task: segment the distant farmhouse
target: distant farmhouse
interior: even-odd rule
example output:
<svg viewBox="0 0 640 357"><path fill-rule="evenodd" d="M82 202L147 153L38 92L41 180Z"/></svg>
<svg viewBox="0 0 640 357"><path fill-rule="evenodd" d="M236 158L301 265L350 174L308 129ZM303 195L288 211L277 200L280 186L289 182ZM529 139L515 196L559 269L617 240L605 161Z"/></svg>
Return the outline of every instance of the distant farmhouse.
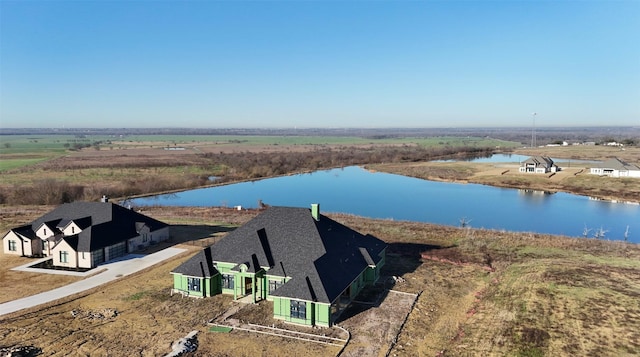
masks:
<svg viewBox="0 0 640 357"><path fill-rule="evenodd" d="M551 172L554 173L560 170L554 163L551 158L542 156L533 156L522 162L521 162L519 170L520 173L542 173L542 174Z"/></svg>
<svg viewBox="0 0 640 357"><path fill-rule="evenodd" d="M640 178L640 168L636 165L627 163L621 160L616 158L612 158L596 166L590 168L590 173L597 175L615 177L627 177Z"/></svg>
<svg viewBox="0 0 640 357"><path fill-rule="evenodd" d="M174 287L172 291L195 297L204 297L219 294L230 294L235 299L254 303L261 300L273 301L273 318L304 325L331 326L337 317L366 285L375 283L385 262L386 243L370 235L363 235L321 214L318 205L313 204L312 208L272 207L229 234L213 246L206 248L171 272L174 279Z"/></svg>
<svg viewBox="0 0 640 357"><path fill-rule="evenodd" d="M25 256L52 256L54 266L73 268L92 268L102 263L125 255L130 252L141 249L169 238L169 225L103 199L103 202L77 202L64 204L27 225L11 229L2 239L4 253Z"/></svg>

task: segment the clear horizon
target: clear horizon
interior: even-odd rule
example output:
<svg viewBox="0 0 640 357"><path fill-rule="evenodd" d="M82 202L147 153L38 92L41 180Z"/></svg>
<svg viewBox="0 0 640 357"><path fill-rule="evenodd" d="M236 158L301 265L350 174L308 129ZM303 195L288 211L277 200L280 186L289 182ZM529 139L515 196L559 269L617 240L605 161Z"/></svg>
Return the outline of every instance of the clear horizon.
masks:
<svg viewBox="0 0 640 357"><path fill-rule="evenodd" d="M0 128L453 128L501 128L542 127L640 126L640 1L593 2L512 2L508 1L454 2L137 2L0 1Z"/></svg>

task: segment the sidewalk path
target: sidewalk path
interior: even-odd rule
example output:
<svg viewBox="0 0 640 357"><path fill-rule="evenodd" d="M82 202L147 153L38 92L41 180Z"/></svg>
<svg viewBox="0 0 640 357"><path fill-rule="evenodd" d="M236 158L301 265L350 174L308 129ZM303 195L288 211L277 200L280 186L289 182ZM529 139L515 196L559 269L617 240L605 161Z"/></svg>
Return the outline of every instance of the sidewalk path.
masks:
<svg viewBox="0 0 640 357"><path fill-rule="evenodd" d="M152 266L187 250L176 248L167 248L152 254L146 255L128 255L116 261L111 261L98 266L96 270L106 269L107 270L88 278L72 283L68 285L45 292L23 298L0 304L0 317L7 314L46 303L93 288Z"/></svg>

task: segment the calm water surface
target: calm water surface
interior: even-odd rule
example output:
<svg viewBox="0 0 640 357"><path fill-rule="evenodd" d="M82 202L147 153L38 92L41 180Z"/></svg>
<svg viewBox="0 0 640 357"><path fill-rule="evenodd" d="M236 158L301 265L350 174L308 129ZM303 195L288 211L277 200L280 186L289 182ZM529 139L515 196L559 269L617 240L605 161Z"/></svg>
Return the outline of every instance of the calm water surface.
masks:
<svg viewBox="0 0 640 357"><path fill-rule="evenodd" d="M440 160L436 160L436 162L449 162L464 161L478 163L519 163L527 160L530 156L515 154L493 154L493 155L486 157L463 159ZM591 160L566 159L564 158L551 158L555 163L566 167L587 165L586 166L599 163L601 161Z"/></svg>
<svg viewBox="0 0 640 357"><path fill-rule="evenodd" d="M623 239L628 226L628 241L640 242L640 205L627 204L593 200L586 197L563 193L547 194L473 184L461 184L429 181L393 174L369 172L359 167L337 169L194 190L131 200L134 205L203 206L240 206L254 209L260 200L269 205L307 207L312 203L320 203L322 211L348 213L367 217L417 221L459 226L461 220L468 221L472 227L581 236L588 229L587 237L593 237L596 230L604 229L606 239Z"/></svg>

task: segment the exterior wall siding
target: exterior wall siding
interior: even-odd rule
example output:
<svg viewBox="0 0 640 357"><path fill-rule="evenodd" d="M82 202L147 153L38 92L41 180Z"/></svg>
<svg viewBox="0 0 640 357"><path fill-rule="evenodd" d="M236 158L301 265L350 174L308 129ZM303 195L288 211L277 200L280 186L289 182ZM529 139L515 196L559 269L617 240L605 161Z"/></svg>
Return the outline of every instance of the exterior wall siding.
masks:
<svg viewBox="0 0 640 357"><path fill-rule="evenodd" d="M142 250L153 244L160 242L165 241L169 238L169 226L155 231L149 231L149 228L145 226L139 233L139 235L128 240L127 247L128 245L128 251L131 252L138 250Z"/></svg>
<svg viewBox="0 0 640 357"><path fill-rule="evenodd" d="M68 236L78 234L82 231L81 230L74 222L70 222L64 229L62 232L65 236Z"/></svg>
<svg viewBox="0 0 640 357"><path fill-rule="evenodd" d="M77 267L77 255L75 251L72 247L68 245L66 241L61 241L52 249L53 263L54 266L59 266L73 268ZM63 256L62 251L67 253L63 255L66 257L66 262L60 260Z"/></svg>
<svg viewBox="0 0 640 357"><path fill-rule="evenodd" d="M269 291L271 282L276 282L279 284L284 284L289 279L278 276L267 275L265 277L265 286L264 290L265 292L266 300L271 301L273 301L273 297L271 295Z"/></svg>
<svg viewBox="0 0 640 357"><path fill-rule="evenodd" d="M43 224L38 228L36 232L35 232L38 237L44 240L53 236L55 232L45 224Z"/></svg>
<svg viewBox="0 0 640 357"><path fill-rule="evenodd" d="M175 290L178 290L188 294L190 296L203 297L207 297L219 294L220 292L220 278L219 274L216 275L210 278L195 278L200 280L200 291L195 291L190 289L188 281L190 277L185 275L179 274L172 274L174 283L173 286Z"/></svg>
<svg viewBox="0 0 640 357"><path fill-rule="evenodd" d="M222 294L226 294L233 295L235 300L237 298L236 291L236 287L238 283L234 272L230 270L236 265L231 263L217 262L216 266L218 270L221 275L226 274L233 276L233 289L225 288L221 286L220 290Z"/></svg>
<svg viewBox="0 0 640 357"><path fill-rule="evenodd" d="M5 254L20 255L28 255L24 250L24 246L29 244L24 243L22 237L10 230L3 238L3 249ZM9 250L10 241L14 242L15 246L15 250L13 251Z"/></svg>
<svg viewBox="0 0 640 357"><path fill-rule="evenodd" d="M315 325L328 327L331 326L331 308L330 304L317 303L308 301L304 301L306 314L305 319L297 318L291 316L291 299L283 297L272 297L274 309L273 316L277 319L283 320L287 322L311 326Z"/></svg>
<svg viewBox="0 0 640 357"><path fill-rule="evenodd" d="M313 303L312 304L314 307L315 313L314 311L315 318L315 322L314 320L315 325L327 327L331 326L331 304Z"/></svg>
<svg viewBox="0 0 640 357"><path fill-rule="evenodd" d="M93 268L92 261L92 253L90 252L79 252L78 255L78 267L83 268Z"/></svg>

